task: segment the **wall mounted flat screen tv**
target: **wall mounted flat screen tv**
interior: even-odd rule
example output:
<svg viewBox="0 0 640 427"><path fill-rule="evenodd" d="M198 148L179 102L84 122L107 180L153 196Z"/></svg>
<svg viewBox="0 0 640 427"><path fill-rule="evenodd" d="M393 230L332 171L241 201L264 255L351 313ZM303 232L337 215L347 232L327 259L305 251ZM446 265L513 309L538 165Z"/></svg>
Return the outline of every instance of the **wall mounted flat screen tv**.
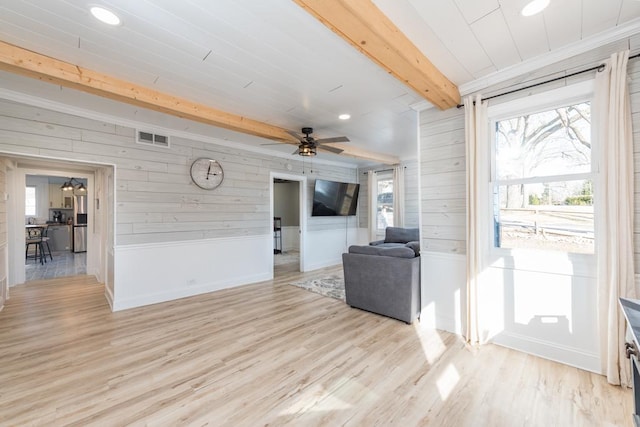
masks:
<svg viewBox="0 0 640 427"><path fill-rule="evenodd" d="M318 179L315 182L313 199L312 216L350 216L356 214L357 204L360 184L337 182Z"/></svg>

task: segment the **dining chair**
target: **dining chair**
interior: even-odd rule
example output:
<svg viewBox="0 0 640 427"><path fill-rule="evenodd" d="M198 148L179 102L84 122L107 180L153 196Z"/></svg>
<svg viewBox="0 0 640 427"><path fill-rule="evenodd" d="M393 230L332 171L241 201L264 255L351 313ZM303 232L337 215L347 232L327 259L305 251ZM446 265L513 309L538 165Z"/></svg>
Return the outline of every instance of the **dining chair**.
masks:
<svg viewBox="0 0 640 427"><path fill-rule="evenodd" d="M41 264L43 264L43 257L42 232L42 228L28 228L25 235L26 241L25 258L26 260L33 259L37 261L39 259ZM29 252L30 247L33 247L33 255L30 255Z"/></svg>
<svg viewBox="0 0 640 427"><path fill-rule="evenodd" d="M52 262L53 259L49 244L49 238L47 235L48 227L34 227L26 229L26 243L25 256L26 260L33 259L37 261L39 259L41 264L46 263L46 256L48 254ZM28 254L31 246L33 246L33 255ZM45 243L46 245L46 251L45 248Z"/></svg>
<svg viewBox="0 0 640 427"><path fill-rule="evenodd" d="M49 242L50 238L48 236L48 227L44 227L41 232L41 241L42 239L41 246L42 253L44 256L44 260L46 263L46 258L47 252L49 256L51 261L53 261L52 254L50 249ZM44 245L46 245L46 252L44 251L45 247Z"/></svg>

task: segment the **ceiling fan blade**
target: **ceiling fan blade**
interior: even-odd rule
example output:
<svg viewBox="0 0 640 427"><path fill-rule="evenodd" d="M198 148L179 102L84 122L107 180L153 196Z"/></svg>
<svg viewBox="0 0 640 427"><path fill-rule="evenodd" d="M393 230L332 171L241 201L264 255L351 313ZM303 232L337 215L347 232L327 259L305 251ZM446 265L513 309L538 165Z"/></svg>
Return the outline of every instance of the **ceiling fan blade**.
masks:
<svg viewBox="0 0 640 427"><path fill-rule="evenodd" d="M263 146L267 146L280 145L287 144L283 142L278 142L280 143L264 143L259 145Z"/></svg>
<svg viewBox="0 0 640 427"><path fill-rule="evenodd" d="M293 155L299 155L300 151L299 148L295 150L292 154Z"/></svg>
<svg viewBox="0 0 640 427"><path fill-rule="evenodd" d="M300 135L296 132L288 130L285 130L285 132L299 140L302 140L303 138L304 137Z"/></svg>
<svg viewBox="0 0 640 427"><path fill-rule="evenodd" d="M331 152L337 154L339 154L345 150L336 147L320 145L320 146L316 147L319 149Z"/></svg>
<svg viewBox="0 0 640 427"><path fill-rule="evenodd" d="M350 140L346 137L344 136L340 136L342 137L325 138L316 140L316 143L320 144L329 143L345 142L349 142Z"/></svg>

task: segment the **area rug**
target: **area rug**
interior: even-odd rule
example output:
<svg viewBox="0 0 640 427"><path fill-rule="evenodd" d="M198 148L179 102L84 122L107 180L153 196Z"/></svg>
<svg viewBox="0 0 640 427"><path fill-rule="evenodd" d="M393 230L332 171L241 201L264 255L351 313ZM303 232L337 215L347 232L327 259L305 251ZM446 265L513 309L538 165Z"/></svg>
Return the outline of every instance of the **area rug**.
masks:
<svg viewBox="0 0 640 427"><path fill-rule="evenodd" d="M290 283L290 285L296 286L315 293L341 300L345 300L344 279L338 275L331 275L325 277Z"/></svg>

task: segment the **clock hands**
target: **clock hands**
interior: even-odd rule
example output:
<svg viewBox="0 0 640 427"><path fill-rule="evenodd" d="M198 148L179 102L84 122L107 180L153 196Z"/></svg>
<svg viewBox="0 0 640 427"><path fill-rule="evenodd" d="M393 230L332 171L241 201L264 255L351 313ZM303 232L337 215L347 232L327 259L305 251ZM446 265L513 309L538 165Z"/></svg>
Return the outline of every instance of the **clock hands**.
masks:
<svg viewBox="0 0 640 427"><path fill-rule="evenodd" d="M211 175L215 176L219 174L217 172L211 173L211 166L213 162L210 161L209 164L206 175L206 180L209 180L209 176Z"/></svg>

